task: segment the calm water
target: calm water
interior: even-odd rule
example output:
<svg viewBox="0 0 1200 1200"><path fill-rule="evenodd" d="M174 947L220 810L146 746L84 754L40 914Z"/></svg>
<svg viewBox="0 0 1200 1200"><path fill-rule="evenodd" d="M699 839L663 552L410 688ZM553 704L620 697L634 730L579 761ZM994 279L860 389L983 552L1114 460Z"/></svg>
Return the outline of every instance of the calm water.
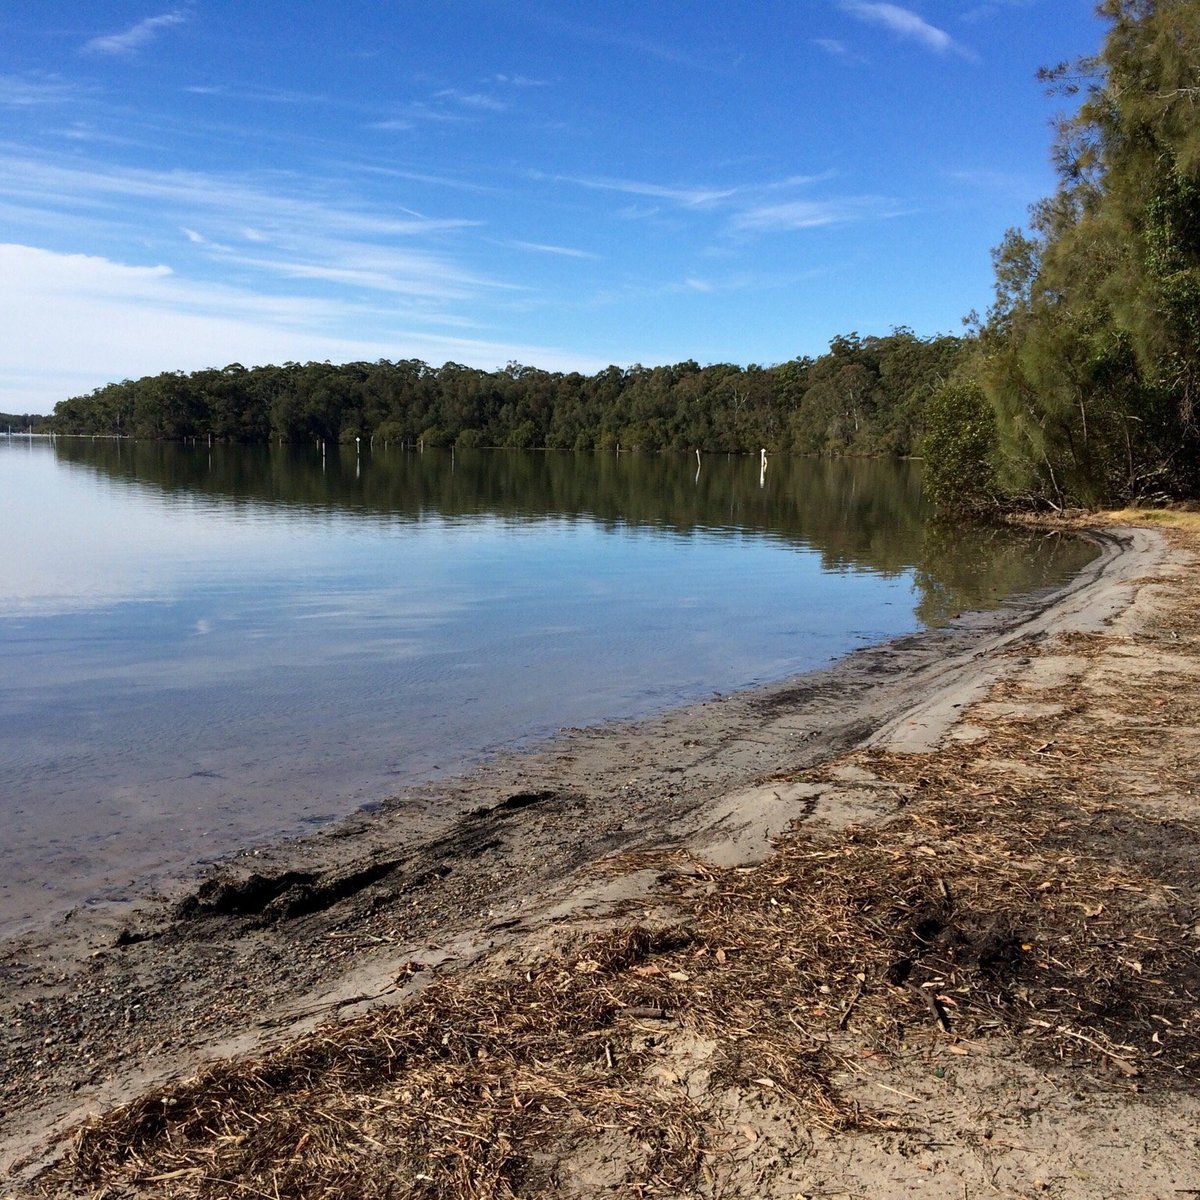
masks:
<svg viewBox="0 0 1200 1200"><path fill-rule="evenodd" d="M927 527L916 468L893 462L773 461L763 482L755 459L716 458L653 457L504 453L329 452L284 449L0 441L0 928L48 908L130 895L190 863L375 802L402 784L460 769L490 752L570 727L629 716L813 668L858 647L1065 579L1091 555L1087 546L1041 537L937 534Z"/></svg>

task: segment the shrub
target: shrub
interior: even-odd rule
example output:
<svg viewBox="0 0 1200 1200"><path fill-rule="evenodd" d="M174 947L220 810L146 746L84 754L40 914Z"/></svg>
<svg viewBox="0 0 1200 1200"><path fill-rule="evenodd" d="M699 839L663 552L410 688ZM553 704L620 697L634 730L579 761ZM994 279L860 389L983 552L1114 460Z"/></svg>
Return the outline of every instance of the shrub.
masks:
<svg viewBox="0 0 1200 1200"><path fill-rule="evenodd" d="M961 512L982 509L995 503L997 431L995 415L981 388L973 383L952 383L941 388L930 397L925 412L926 430L922 445L925 461L924 486L926 494L939 511Z"/></svg>

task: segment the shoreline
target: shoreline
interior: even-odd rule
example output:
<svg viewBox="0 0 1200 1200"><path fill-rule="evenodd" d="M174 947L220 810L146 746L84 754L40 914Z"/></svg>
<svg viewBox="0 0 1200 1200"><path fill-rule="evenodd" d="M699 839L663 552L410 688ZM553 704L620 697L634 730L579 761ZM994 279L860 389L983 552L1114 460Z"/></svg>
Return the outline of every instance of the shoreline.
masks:
<svg viewBox="0 0 1200 1200"><path fill-rule="evenodd" d="M5 943L3 961L13 1020L0 1043L0 1059L34 1066L21 1080L10 1069L2 1109L22 1114L9 1123L0 1170L32 1151L44 1136L195 1069L203 1060L277 1045L334 1016L347 1020L376 1003L399 1004L441 977L569 923L574 930L600 926L648 903L658 871L635 863L675 852L697 856L715 867L748 867L767 858L773 838L799 818L801 829L836 829L886 818L891 804L867 788L837 789L797 777L860 745L902 754L931 749L1011 666L1010 647L1072 633L1094 633L1134 603L1134 580L1156 570L1167 551L1157 534L1129 530L1093 534L1103 553L1065 588L1018 609L970 616L948 630L913 635L856 652L831 668L630 724L570 733L540 751L511 755L457 781L400 795L377 813L348 819L304 839L236 858L187 894L120 914L94 914L60 936Z"/></svg>
<svg viewBox="0 0 1200 1200"><path fill-rule="evenodd" d="M1017 593L992 607L959 614L949 626L919 629L846 651L828 663L776 679L669 703L666 708L629 718L610 718L582 728L570 727L520 738L513 748L473 753L463 766L441 774L417 777L412 783L341 814L254 839L243 846L168 867L154 868L148 881L123 887L129 897L114 898L101 894L81 900L51 898L40 905L42 917L19 914L0 926L0 946L51 937L54 925L71 921L103 928L122 921L146 905L147 897L175 894L251 856L269 861L326 838L347 836L399 805L416 814L418 838L447 826L467 790L488 786L501 765L520 771L520 762L568 752L572 744L606 740L662 724L686 730L698 712L712 705L757 698L770 705L780 693L796 701L809 694L818 699L835 690L843 676L853 687L865 673L875 682L881 674L908 669L892 660L902 658L920 668L943 642L951 655L970 642L1020 621L1075 589L1097 564L1093 562L1065 583L1031 593ZM842 731L827 740L837 746L849 735ZM1085 535L1098 545L1101 537Z"/></svg>
<svg viewBox="0 0 1200 1200"><path fill-rule="evenodd" d="M765 491L736 461L708 464L700 481L661 462L612 471L515 455L433 456L379 473L276 472L238 452L209 471L203 454L158 462L147 446L147 460L61 462L36 454L12 478L22 496L65 488L101 526L46 541L41 571L63 580L41 595L33 579L13 578L16 609L4 629L14 666L5 691L12 718L0 733L0 785L12 834L0 852L0 938L43 921L55 906L87 908L169 886L194 863L212 864L239 850L311 831L412 783L458 774L505 746L533 745L561 729L637 717L821 666L837 656L1002 597L1061 582L1094 550L1083 541L986 530L963 541L926 530L916 473L906 463L780 463ZM137 512L158 551L105 582L102 538ZM334 593L326 575L329 519L348 533ZM177 539L176 501L203 522L211 538ZM393 578L392 553L451 572L436 585L424 567ZM482 519L496 536L479 541L471 524ZM272 479L295 506L275 506ZM477 590L484 567L498 578ZM847 526L839 495L857 515Z"/></svg>

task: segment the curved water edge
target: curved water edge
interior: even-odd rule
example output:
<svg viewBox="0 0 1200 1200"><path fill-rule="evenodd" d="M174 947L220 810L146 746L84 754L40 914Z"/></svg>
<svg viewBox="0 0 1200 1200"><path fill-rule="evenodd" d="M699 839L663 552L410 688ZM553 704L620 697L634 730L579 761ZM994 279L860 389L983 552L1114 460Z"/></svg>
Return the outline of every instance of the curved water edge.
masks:
<svg viewBox="0 0 1200 1200"><path fill-rule="evenodd" d="M1011 615L1017 594L1046 593L1094 553L1072 540L1000 531L938 531L927 525L918 473L910 463L772 461L765 480L746 458L688 463L665 457L498 453L368 455L168 446L61 442L22 474L0 459L0 489L21 475L4 557L25 567L10 575L0 632L11 674L0 692L8 843L0 915L10 928L50 908L127 900L242 846L324 823L405 786L459 774L502 750L542 743L560 728L640 716L817 668L859 647L932 627L936 645L973 622L951 620L962 611L998 605Z"/></svg>

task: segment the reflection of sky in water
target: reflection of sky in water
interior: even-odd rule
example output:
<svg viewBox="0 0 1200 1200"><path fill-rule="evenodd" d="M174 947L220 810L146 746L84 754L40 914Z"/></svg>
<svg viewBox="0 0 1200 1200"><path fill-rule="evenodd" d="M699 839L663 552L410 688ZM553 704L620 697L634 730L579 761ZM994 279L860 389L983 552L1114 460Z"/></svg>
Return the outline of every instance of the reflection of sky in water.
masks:
<svg viewBox="0 0 1200 1200"><path fill-rule="evenodd" d="M675 701L808 669L860 644L916 628L911 574L822 569L818 553L761 533L671 532L558 517L519 522L491 517L402 521L179 495L121 482L56 460L48 447L0 446L0 812L7 837L0 851L0 926L49 900L56 904L114 887L339 812L523 738L613 717L639 715Z"/></svg>
<svg viewBox="0 0 1200 1200"><path fill-rule="evenodd" d="M489 518L392 523L166 496L56 465L37 447L32 452L6 451L0 476L0 502L6 517L0 535L0 609L9 661L36 657L40 669L15 682L17 690L44 690L69 684L183 690L249 677L264 669L302 670L449 655L457 661L494 652L501 639L545 662L561 652L546 639L586 638L601 627L633 641L666 635L697 646L720 642L726 660L739 659L747 610L756 622L798 624L790 600L805 595L803 624L812 635L831 629L844 613L867 615L881 588L907 604L908 582L882 579L864 596L861 582L823 573L815 556L758 536L607 531L590 522L557 518L521 524ZM835 615L817 600L822 592L843 592Z"/></svg>

